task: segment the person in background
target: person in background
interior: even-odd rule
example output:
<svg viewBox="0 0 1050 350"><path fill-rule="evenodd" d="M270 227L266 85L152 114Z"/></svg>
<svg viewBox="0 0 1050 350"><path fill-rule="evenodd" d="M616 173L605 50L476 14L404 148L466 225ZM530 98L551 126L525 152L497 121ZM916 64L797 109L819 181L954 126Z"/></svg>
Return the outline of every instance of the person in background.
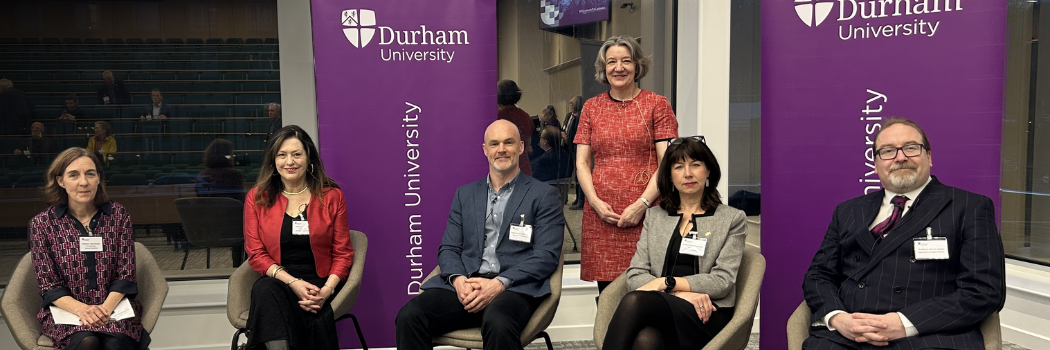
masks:
<svg viewBox="0 0 1050 350"><path fill-rule="evenodd" d="M577 131L578 123L583 104L582 96L576 96L570 99L569 106L570 111L566 117L565 127L562 132L562 138L564 142L564 148L569 154L571 159L575 161L577 151L577 147L574 141ZM582 209L584 201L584 196L581 187L577 178L576 183L576 196L574 201L570 206L570 210L578 210Z"/></svg>
<svg viewBox="0 0 1050 350"><path fill-rule="evenodd" d="M48 208L33 218L28 225L29 244L37 283L42 300L41 308L37 315L42 333L53 341L54 349L73 350L136 350L149 348L150 336L141 323L142 305L137 299L136 268L136 254L131 217L123 206L109 200L104 187L104 176L101 163L94 153L76 146L61 152L47 170L43 192ZM77 315L80 325L58 324L53 316L56 308ZM134 316L117 320L112 318L115 308L126 301L134 312Z"/></svg>
<svg viewBox="0 0 1050 350"><path fill-rule="evenodd" d="M206 168L199 173L195 187L197 197L226 197L243 202L245 198L244 178L233 166L234 143L222 138L213 141L204 152L203 161Z"/></svg>
<svg viewBox="0 0 1050 350"><path fill-rule="evenodd" d="M24 91L16 88L10 79L0 79L0 135L23 135L28 132L31 107Z"/></svg>
<svg viewBox="0 0 1050 350"><path fill-rule="evenodd" d="M558 136L560 141L561 124L558 119L557 114L553 105L549 105L541 112L540 117L541 122L540 129L542 130L549 126L553 126L558 129L559 133Z"/></svg>
<svg viewBox="0 0 1050 350"><path fill-rule="evenodd" d="M565 178L571 176L572 162L569 156L560 146L560 132L553 126L547 126L541 133L539 144L543 150L542 154L532 161L532 168L536 179L542 181L550 181Z"/></svg>
<svg viewBox="0 0 1050 350"><path fill-rule="evenodd" d="M536 129L531 117L524 111L515 105L520 101L522 94L515 81L511 80L500 80L497 85L497 99L498 109L497 120L507 120L514 124L519 130L520 138L524 143L524 150L519 159L518 164L524 174L531 176L533 173L529 160L529 151L533 149L531 139Z"/></svg>
<svg viewBox="0 0 1050 350"><path fill-rule="evenodd" d="M174 118L174 115L171 106L163 102L163 97L160 89L154 88L151 92L151 99L152 103L144 108L140 117L141 120L161 119Z"/></svg>
<svg viewBox="0 0 1050 350"><path fill-rule="evenodd" d="M104 83L97 88L97 94L100 104L106 105L113 104L131 104L131 96L129 92L122 81L117 80L111 70L105 70L102 74Z"/></svg>
<svg viewBox="0 0 1050 350"><path fill-rule="evenodd" d="M300 126L290 125L279 129L267 144L259 179L246 196L244 210L245 248L251 268L262 276L252 287L251 303L247 325L249 332L248 349L308 349L333 350L340 349L330 300L341 288L349 273L354 256L344 196L337 183L327 176L316 146L311 137Z"/></svg>
<svg viewBox="0 0 1050 350"><path fill-rule="evenodd" d="M745 246L746 217L742 211L722 204L717 187L721 177L720 167L716 158L700 137L683 137L671 141L657 175L658 188L662 199L659 206L648 209L636 251L626 272L628 293L621 299L610 323L604 342L606 349L701 349L724 328L733 316L736 280Z"/></svg>
<svg viewBox="0 0 1050 350"><path fill-rule="evenodd" d="M79 108L78 101L78 97L74 94L67 94L64 99L64 106L58 119L63 120L75 121L76 119L85 117L86 113L82 108Z"/></svg>
<svg viewBox="0 0 1050 350"><path fill-rule="evenodd" d="M31 136L23 140L22 145L14 150L13 154L18 155L25 155L33 157L32 165L41 165L53 153L58 149L54 139L49 138L44 135L45 129L44 124L40 122L33 122L31 129Z"/></svg>
<svg viewBox="0 0 1050 350"><path fill-rule="evenodd" d="M94 135L88 138L87 149L92 152L98 154L100 159L107 165L113 158L113 154L117 152L117 146L115 138L112 135L112 129L109 123L104 121L98 121L94 123Z"/></svg>
<svg viewBox="0 0 1050 350"><path fill-rule="evenodd" d="M667 145L666 141L677 137L678 124L668 99L655 93L638 87L638 81L647 75L652 59L644 54L640 45L630 36L614 36L605 41L599 49L595 65L597 82L610 85L609 91L589 99L583 107L574 141L577 145L576 174L586 199L582 224L581 279L589 281L597 281L600 292L628 267L642 229L640 223L648 208L660 200L654 174L659 166Z"/></svg>
<svg viewBox="0 0 1050 350"><path fill-rule="evenodd" d="M270 119L270 123L267 134L267 140L273 137L274 134L283 127L282 112L281 105L277 103L267 103L267 112Z"/></svg>

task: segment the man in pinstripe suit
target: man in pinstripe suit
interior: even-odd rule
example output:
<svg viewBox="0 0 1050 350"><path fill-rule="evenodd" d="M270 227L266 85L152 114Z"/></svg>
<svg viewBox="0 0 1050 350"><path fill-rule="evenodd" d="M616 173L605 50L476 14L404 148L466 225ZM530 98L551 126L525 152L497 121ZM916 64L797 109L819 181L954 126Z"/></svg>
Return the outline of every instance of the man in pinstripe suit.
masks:
<svg viewBox="0 0 1050 350"><path fill-rule="evenodd" d="M981 321L1002 308L1005 298L1005 263L1002 242L995 225L993 202L987 197L942 184L929 173L932 163L929 141L919 125L904 118L893 118L884 122L873 143L875 166L884 190L849 200L838 205L823 241L806 274L803 289L806 301L813 314L810 336L802 346L807 349L870 349L884 347L899 349L982 349L983 341L979 328Z"/></svg>

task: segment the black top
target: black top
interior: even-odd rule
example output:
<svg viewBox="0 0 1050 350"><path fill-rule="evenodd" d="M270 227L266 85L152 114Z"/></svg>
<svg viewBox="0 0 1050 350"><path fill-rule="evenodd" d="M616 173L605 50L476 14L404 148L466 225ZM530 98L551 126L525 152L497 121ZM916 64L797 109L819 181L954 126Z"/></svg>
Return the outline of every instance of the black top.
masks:
<svg viewBox="0 0 1050 350"><path fill-rule="evenodd" d="M309 235L292 235L293 221L299 221L299 216L293 217L285 213L281 231L281 255L282 265L290 275L302 278L306 277L317 276L316 265L310 242ZM302 214L305 219L305 209Z"/></svg>
<svg viewBox="0 0 1050 350"><path fill-rule="evenodd" d="M663 271L663 276L683 277L699 273L699 257L686 254L679 253L683 237L680 233L681 220L672 232L665 256L675 258L665 260ZM714 208L702 214L694 214L692 218L694 226L689 233L695 232L699 234L701 228L696 227L696 218L713 216L715 212ZM704 237L695 237L699 239Z"/></svg>

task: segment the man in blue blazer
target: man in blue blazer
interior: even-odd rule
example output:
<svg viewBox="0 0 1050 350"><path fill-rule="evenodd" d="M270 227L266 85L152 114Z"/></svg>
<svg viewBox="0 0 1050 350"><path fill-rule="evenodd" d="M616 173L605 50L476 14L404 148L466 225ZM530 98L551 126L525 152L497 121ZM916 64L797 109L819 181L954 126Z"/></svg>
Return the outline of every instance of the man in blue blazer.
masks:
<svg viewBox="0 0 1050 350"><path fill-rule="evenodd" d="M163 97L160 89L154 88L151 92L151 104L146 106L141 112L140 119L162 119L173 118L174 116L171 106L163 102Z"/></svg>
<svg viewBox="0 0 1050 350"><path fill-rule="evenodd" d="M802 346L807 349L873 349L889 346L895 349L984 349L984 341L978 325L1003 307L1005 299L1005 262L1002 242L996 227L993 202L987 197L945 185L930 175L931 149L928 138L917 123L903 118L893 118L885 121L873 144L875 166L884 190L849 200L837 206L825 237L806 274L803 289L806 301L812 312L810 336Z"/></svg>
<svg viewBox="0 0 1050 350"><path fill-rule="evenodd" d="M499 119L486 129L483 148L489 162L489 173L486 178L458 188L453 200L446 228L437 258L442 273L423 284L424 292L407 303L399 312L396 319L396 340L398 349L431 349L433 337L455 330L481 326L485 349L522 349L520 334L538 305L551 292L549 280L559 263L564 233L564 219L558 189L519 172L518 160L525 147L515 124Z"/></svg>

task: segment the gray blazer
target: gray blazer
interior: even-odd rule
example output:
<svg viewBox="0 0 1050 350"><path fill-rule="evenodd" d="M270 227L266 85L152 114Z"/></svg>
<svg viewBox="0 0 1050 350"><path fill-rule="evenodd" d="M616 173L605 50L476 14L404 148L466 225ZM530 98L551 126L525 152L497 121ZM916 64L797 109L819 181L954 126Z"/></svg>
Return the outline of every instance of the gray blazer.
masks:
<svg viewBox="0 0 1050 350"><path fill-rule="evenodd" d="M524 174L520 173L515 180L514 189L505 209L496 249L496 253L500 263L500 271L498 275L509 278L512 282L507 290L535 297L551 294L549 279L558 266L564 237L564 220L560 194L556 188ZM431 278L421 289L440 288L455 291L453 287L446 282L451 275L470 276L480 270L485 238L485 224L488 185L485 178L458 188L453 199L447 224L437 256L438 263L441 268L440 278ZM508 239L510 223L518 224L524 214L526 224L533 225L532 242L526 244Z"/></svg>
<svg viewBox="0 0 1050 350"><path fill-rule="evenodd" d="M745 245L746 217L742 211L720 203L712 216L696 217L696 224L701 237L710 232L704 256L699 258L700 273L684 277L689 283L691 292L708 294L714 303L721 307L733 307L735 303L735 283ZM658 206L647 209L642 230L630 267L626 271L628 289L633 291L657 278L662 277L668 245L673 234L677 234L676 229L681 218L680 214L671 215Z"/></svg>

